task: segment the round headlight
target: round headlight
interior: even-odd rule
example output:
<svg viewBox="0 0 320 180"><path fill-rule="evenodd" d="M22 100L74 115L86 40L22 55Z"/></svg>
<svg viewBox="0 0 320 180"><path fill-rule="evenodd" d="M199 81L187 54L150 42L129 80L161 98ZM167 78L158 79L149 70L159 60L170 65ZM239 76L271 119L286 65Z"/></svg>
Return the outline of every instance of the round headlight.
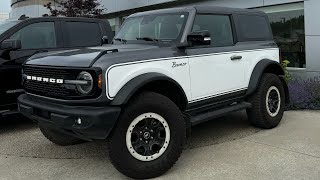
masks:
<svg viewBox="0 0 320 180"><path fill-rule="evenodd" d="M77 86L77 90L82 94L88 94L92 91L93 87L93 79L90 73L84 71L82 72L77 76L77 80L85 82L87 82L87 83L75 85Z"/></svg>

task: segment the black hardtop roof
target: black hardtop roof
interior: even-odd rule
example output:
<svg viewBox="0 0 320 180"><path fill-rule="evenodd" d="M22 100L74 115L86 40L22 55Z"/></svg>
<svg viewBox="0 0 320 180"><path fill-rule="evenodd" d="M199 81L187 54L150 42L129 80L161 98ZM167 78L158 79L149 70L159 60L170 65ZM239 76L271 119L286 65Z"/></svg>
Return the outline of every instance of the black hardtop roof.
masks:
<svg viewBox="0 0 320 180"><path fill-rule="evenodd" d="M194 10L196 10L197 13L208 13L227 14L257 14L264 15L265 13L261 11L257 10L250 9L232 8L227 7L209 6L198 5L194 6L187 6L175 8L162 9L149 11L136 13L128 17L142 16L145 15L160 14L165 13L184 12L188 12Z"/></svg>

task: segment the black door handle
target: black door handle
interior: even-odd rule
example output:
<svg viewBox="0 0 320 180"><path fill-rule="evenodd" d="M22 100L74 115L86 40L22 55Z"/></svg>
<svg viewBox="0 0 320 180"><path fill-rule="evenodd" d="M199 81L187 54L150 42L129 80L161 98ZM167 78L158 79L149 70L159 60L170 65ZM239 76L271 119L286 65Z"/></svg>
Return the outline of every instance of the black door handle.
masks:
<svg viewBox="0 0 320 180"><path fill-rule="evenodd" d="M231 57L231 60L241 60L242 58L242 56L239 56L235 55Z"/></svg>

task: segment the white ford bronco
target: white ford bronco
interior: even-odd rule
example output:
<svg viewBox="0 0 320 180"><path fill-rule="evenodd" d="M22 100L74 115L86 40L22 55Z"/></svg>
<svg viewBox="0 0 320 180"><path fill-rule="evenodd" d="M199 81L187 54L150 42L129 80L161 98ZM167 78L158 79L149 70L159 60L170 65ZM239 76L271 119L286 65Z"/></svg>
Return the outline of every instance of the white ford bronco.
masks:
<svg viewBox="0 0 320 180"><path fill-rule="evenodd" d="M274 41L267 15L260 11L214 7L197 6L153 11L134 14L128 17L111 44L100 47L87 48L37 54L30 58L23 67L23 84L26 94L19 96L19 110L28 117L37 121L44 136L54 143L61 145L70 145L97 139L107 139L110 158L115 168L127 176L139 179L157 177L164 173L173 166L181 154L186 138L190 133L192 126L232 112L246 109L249 121L255 126L268 129L276 127L282 119L286 102L289 96L287 86L283 77L284 73L279 63L279 50Z"/></svg>

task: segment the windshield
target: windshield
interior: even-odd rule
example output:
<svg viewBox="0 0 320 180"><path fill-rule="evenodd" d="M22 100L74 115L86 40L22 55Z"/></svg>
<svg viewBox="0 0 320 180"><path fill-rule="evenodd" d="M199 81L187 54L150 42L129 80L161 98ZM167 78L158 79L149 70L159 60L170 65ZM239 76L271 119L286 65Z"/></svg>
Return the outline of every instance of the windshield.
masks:
<svg viewBox="0 0 320 180"><path fill-rule="evenodd" d="M0 34L2 34L4 32L17 24L18 24L19 21L2 21L4 22L0 22Z"/></svg>
<svg viewBox="0 0 320 180"><path fill-rule="evenodd" d="M141 16L129 18L125 21L122 27L117 35L114 40L123 42L132 41L150 41L172 42L178 40L181 36L183 30L188 17L188 13L176 13L174 14L161 14Z"/></svg>

